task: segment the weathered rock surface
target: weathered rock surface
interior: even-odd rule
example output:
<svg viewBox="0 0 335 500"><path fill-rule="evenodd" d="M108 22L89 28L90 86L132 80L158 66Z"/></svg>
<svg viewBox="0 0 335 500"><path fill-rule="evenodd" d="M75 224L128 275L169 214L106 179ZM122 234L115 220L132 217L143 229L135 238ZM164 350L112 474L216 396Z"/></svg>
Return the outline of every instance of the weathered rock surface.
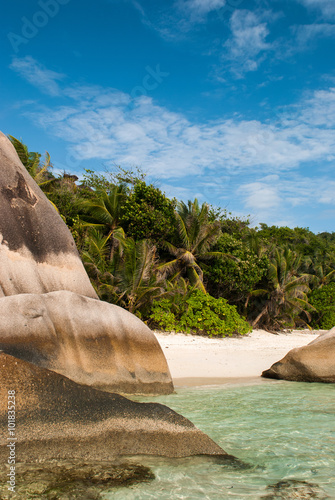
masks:
<svg viewBox="0 0 335 500"><path fill-rule="evenodd" d="M167 394L173 392L173 385L166 359L158 342L149 328L138 318L120 307L67 291L58 291L45 294L24 294L0 298L0 349L16 357L62 374L79 383L113 392L139 394Z"/></svg>
<svg viewBox="0 0 335 500"><path fill-rule="evenodd" d="M57 290L67 290L97 299L96 294L84 269L71 234L66 225L41 190L28 173L19 159L13 146L6 136L0 132L0 284L0 297L26 293L44 293Z"/></svg>
<svg viewBox="0 0 335 500"><path fill-rule="evenodd" d="M271 366L272 367L262 373L262 377L295 381L316 382L335 383L335 327L328 332L321 335L306 346L299 348L292 349L285 357Z"/></svg>
<svg viewBox="0 0 335 500"><path fill-rule="evenodd" d="M260 498L264 500L311 500L326 500L326 499L330 500L322 488L320 488L317 484L293 479L289 479L280 481L273 485L267 486L267 495Z"/></svg>
<svg viewBox="0 0 335 500"><path fill-rule="evenodd" d="M0 471L0 500L25 500L29 499L48 500L103 500L105 491L120 486L128 486L141 482L147 482L154 479L154 475L150 469L142 465L125 462L86 462L75 460L61 462L54 461L39 463L21 463L17 464L18 480L14 492L8 491L7 476L8 470Z"/></svg>
<svg viewBox="0 0 335 500"><path fill-rule="evenodd" d="M8 392L15 390L15 400L17 427L17 452L21 461L60 459L109 460L113 457L124 455L159 455L169 457L184 457L194 455L213 455L230 457L223 450L189 421L164 405L153 403L136 403L116 394L111 394L80 385L56 373L15 358L4 353L0 353L0 401L7 402ZM0 408L0 423L1 435L0 460L8 459L7 405L2 404Z"/></svg>
<svg viewBox="0 0 335 500"><path fill-rule="evenodd" d="M153 333L137 318L121 308L99 301L84 269L70 232L46 197L26 171L9 140L0 132L0 346L5 352L0 352L0 459L8 460L8 416L6 403L9 390L15 391L15 408L18 427L19 458L20 462L52 459L107 460L122 455L146 454L179 457L194 455L228 456L223 450L189 421L163 405L134 403L119 395L94 389L89 385L125 393L170 393L173 389L170 373L163 353Z"/></svg>

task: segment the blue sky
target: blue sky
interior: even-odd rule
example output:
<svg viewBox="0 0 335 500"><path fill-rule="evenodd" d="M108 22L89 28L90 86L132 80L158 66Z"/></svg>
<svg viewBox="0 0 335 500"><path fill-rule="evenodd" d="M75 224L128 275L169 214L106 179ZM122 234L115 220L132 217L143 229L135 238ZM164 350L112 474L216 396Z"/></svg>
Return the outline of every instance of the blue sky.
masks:
<svg viewBox="0 0 335 500"><path fill-rule="evenodd" d="M2 60L0 122L0 130L23 140L32 151L50 152L55 172L82 173L85 167L103 172L118 165L127 168L140 167L152 181L169 195L185 200L197 198L241 216L251 215L253 226L262 221L268 224L308 227L316 232L335 231L335 72L334 64L335 22L335 0L132 0L13 0L2 7L0 56Z"/></svg>

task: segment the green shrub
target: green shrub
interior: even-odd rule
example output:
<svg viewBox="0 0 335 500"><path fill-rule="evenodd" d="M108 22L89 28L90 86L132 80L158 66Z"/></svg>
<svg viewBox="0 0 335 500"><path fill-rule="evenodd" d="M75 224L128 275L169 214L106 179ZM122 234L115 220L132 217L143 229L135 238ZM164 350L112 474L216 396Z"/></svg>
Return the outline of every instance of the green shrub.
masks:
<svg viewBox="0 0 335 500"><path fill-rule="evenodd" d="M175 200L171 200L159 189L152 185L148 185L143 181L138 181L135 185L133 190L122 205L120 212L121 212L120 223L128 236L134 238L135 242L145 239L153 240L156 243L166 240L170 241L175 231Z"/></svg>
<svg viewBox="0 0 335 500"><path fill-rule="evenodd" d="M269 265L269 261L267 255L258 256L243 242L239 240L233 235L224 233L219 238L212 250L229 255L227 256L217 257L211 261L211 266L206 267L204 271L208 291L217 298L221 297L228 298L230 302L236 303L242 309L248 295L267 272ZM234 259L227 257L230 255L236 258Z"/></svg>
<svg viewBox="0 0 335 500"><path fill-rule="evenodd" d="M309 300L310 304L313 305L316 310L313 314L312 323L312 327L317 328L325 329L327 330L333 328L335 325L335 283L332 282L320 288L315 290L311 293Z"/></svg>
<svg viewBox="0 0 335 500"><path fill-rule="evenodd" d="M250 325L242 318L239 315L235 307L228 304L226 300L222 298L216 299L208 294L205 294L195 288L177 308L173 302L172 298L165 298L155 301L151 309L150 322L152 326L160 328L164 330L172 330L181 332L221 336L223 337L235 334L247 334L251 329Z"/></svg>

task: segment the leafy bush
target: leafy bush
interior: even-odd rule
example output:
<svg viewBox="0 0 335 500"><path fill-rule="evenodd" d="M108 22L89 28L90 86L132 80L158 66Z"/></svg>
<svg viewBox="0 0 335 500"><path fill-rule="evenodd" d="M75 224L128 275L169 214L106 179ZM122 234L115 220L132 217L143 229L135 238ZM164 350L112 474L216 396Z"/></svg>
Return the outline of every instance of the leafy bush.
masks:
<svg viewBox="0 0 335 500"><path fill-rule="evenodd" d="M313 328L319 328L328 330L335 326L335 283L332 282L320 288L315 290L310 294L309 302L315 307L316 311L313 315L312 324Z"/></svg>
<svg viewBox="0 0 335 500"><path fill-rule="evenodd" d="M143 181L138 181L135 185L133 190L124 203L121 208L121 215L120 222L127 235L131 237L136 241L147 239L153 240L158 243L164 240L170 240L175 231L176 220L174 211L175 207L175 200L171 200L164 195L160 190L152 185L148 185Z"/></svg>
<svg viewBox="0 0 335 500"><path fill-rule="evenodd" d="M239 303L243 305L248 295L267 272L269 264L267 255L258 256L253 252L241 241L231 234L223 233L212 250L228 255L213 259L210 266L205 269L205 280L207 283L207 289L213 296L229 298L229 302ZM236 257L235 259L228 257L230 256Z"/></svg>
<svg viewBox="0 0 335 500"><path fill-rule="evenodd" d="M189 333L206 334L210 336L215 335L224 337L236 334L245 335L251 330L250 326L244 319L239 316L235 306L229 305L225 299L221 298L217 299L194 288L181 303L178 308L174 306L172 298L163 298L153 304L150 317L150 321L153 326L168 330L180 331Z"/></svg>

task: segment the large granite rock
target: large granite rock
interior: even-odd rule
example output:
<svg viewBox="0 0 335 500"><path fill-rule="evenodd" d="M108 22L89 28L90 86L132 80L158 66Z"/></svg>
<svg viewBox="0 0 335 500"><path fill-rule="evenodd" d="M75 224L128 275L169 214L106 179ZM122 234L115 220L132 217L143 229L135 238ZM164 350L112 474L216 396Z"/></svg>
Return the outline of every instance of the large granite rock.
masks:
<svg viewBox="0 0 335 500"><path fill-rule="evenodd" d="M306 346L299 348L292 349L285 357L271 366L272 367L262 373L262 377L295 381L316 382L335 383L335 327L328 332L321 335Z"/></svg>
<svg viewBox="0 0 335 500"><path fill-rule="evenodd" d="M67 290L97 299L96 294L84 269L71 234L66 225L38 186L31 177L19 159L13 146L6 136L0 132L0 284L0 297L25 293L43 293L58 290Z"/></svg>
<svg viewBox="0 0 335 500"><path fill-rule="evenodd" d="M133 394L165 394L173 392L173 386L168 366L160 345L151 331L140 319L120 307L99 301L66 291L58 291L45 294L24 294L0 298L0 349L16 357L62 374L79 383L114 392Z"/></svg>
<svg viewBox="0 0 335 500"><path fill-rule="evenodd" d="M59 215L21 163L11 143L0 131L0 344L4 350L20 358L63 374L78 382L114 391L128 393L171 393L173 389L170 373L163 353L154 335L139 319L118 307L99 301L82 264L71 234Z"/></svg>
<svg viewBox="0 0 335 500"><path fill-rule="evenodd" d="M173 387L167 363L155 336L138 318L116 306L98 301L81 262L71 234L53 207L22 165L10 141L0 132L0 346L6 352L0 352L0 425L1 430L0 457L6 461L18 442L19 457L20 462L37 460L60 459L108 460L119 455L150 454L171 457L183 457L193 455L228 455L189 421L163 405L151 403L135 403L119 395L93 389L90 385L119 392L134 393L170 393ZM14 396L18 433L13 425L13 413L8 414L7 399L12 404Z"/></svg>
<svg viewBox="0 0 335 500"><path fill-rule="evenodd" d="M0 399L3 403L0 407L0 425L1 431L0 460L8 460L9 449L6 445L17 437L17 441L12 447L20 461L59 459L109 460L114 457L122 455L157 455L169 457L184 457L194 455L212 455L230 457L206 435L199 430L188 420L167 407L157 403L139 403L131 401L119 395L107 393L77 384L63 376L0 352ZM9 435L7 407L8 394L12 395L9 402L12 406L15 396L15 405L17 428L11 424L10 430L15 434Z"/></svg>

